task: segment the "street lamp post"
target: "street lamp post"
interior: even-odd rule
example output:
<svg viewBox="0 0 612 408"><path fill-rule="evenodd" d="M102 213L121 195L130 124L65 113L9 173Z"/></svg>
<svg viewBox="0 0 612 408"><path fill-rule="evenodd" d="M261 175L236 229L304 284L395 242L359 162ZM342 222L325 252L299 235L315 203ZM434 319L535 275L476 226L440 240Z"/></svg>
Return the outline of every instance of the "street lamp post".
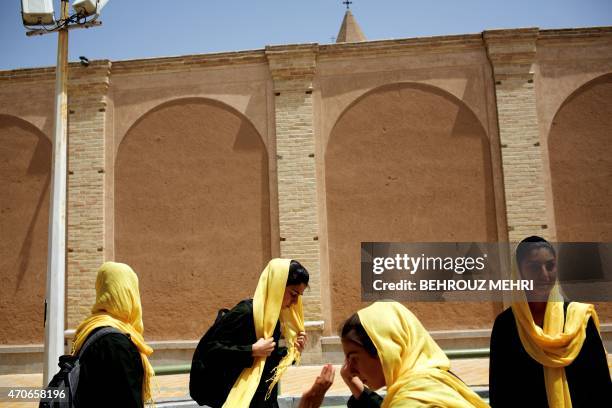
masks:
<svg viewBox="0 0 612 408"><path fill-rule="evenodd" d="M64 352L65 287L66 253L66 204L68 123L67 79L68 29L65 27L58 30L58 43L55 90L55 121L53 141L51 196L51 206L49 215L48 257L46 287L45 314L45 339L43 373L43 385L48 384L51 378L57 370L58 359ZM68 0L61 0L61 21L66 20L68 16Z"/></svg>
<svg viewBox="0 0 612 408"><path fill-rule="evenodd" d="M43 372L43 386L47 385L56 371L59 358L64 352L65 308L66 237L67 148L68 138L68 99L67 95L68 57L68 30L75 28L85 28L102 24L97 20L100 10L109 0L75 0L72 5L77 13L69 17L69 0L61 0L60 20L48 28L49 22L54 22L52 0L42 1L22 0L22 15L24 24L28 29L27 36L40 35L58 31L58 41L55 90L54 126L52 165L51 200L49 219L48 254L44 321L45 325L45 334ZM43 26L33 30L32 26Z"/></svg>

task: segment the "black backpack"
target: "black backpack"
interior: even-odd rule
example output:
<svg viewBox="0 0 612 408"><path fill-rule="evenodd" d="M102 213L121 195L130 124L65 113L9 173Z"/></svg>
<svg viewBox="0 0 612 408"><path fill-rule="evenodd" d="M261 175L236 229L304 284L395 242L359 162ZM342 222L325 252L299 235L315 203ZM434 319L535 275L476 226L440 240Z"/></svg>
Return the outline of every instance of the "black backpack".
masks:
<svg viewBox="0 0 612 408"><path fill-rule="evenodd" d="M60 356L58 365L60 368L59 372L54 375L46 389L45 395L49 395L53 398L40 399L39 408L78 408L75 399L79 381L80 367L79 359L88 347L101 337L111 333L124 333L113 327L103 327L97 331L87 339L77 354L78 355L66 355Z"/></svg>
<svg viewBox="0 0 612 408"><path fill-rule="evenodd" d="M200 406L205 405L212 407L220 407L225 400L227 394L223 388L217 383L221 380L220 369L205 353L205 348L208 343L215 338L217 330L221 325L223 316L230 311L227 309L220 309L214 323L206 332L199 342L194 353L190 373L189 389L191 398L197 402Z"/></svg>

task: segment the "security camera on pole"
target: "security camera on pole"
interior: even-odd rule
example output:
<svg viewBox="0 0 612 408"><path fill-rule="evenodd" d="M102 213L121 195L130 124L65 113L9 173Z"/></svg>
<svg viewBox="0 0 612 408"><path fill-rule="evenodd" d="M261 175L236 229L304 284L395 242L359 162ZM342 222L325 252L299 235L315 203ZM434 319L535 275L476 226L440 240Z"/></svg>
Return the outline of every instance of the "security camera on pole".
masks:
<svg viewBox="0 0 612 408"><path fill-rule="evenodd" d="M58 359L64 352L64 337L66 233L66 194L67 172L67 119L68 115L67 100L68 30L76 28L87 28L101 24L97 19L101 10L109 0L75 0L72 4L75 13L69 16L69 0L61 0L61 12L59 21L55 19L52 0L22 0L22 18L28 36L58 32L58 41L55 100L55 122L53 140L51 197L51 207L49 213L49 230L46 293L45 306L45 334L43 376L43 385L48 384L52 376L57 370Z"/></svg>

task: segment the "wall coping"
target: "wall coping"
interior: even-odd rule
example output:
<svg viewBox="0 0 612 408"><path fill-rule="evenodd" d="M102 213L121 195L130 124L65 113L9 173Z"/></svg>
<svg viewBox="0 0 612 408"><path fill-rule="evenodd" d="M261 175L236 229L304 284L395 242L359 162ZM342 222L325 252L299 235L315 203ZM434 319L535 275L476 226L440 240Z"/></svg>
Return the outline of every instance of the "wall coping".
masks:
<svg viewBox="0 0 612 408"><path fill-rule="evenodd" d="M366 54L374 56L380 53L399 52L435 52L449 52L455 50L483 48L483 37L494 37L498 41L537 34L537 42L553 43L561 41L565 43L574 40L578 43L583 43L587 40L598 40L612 38L612 26L602 26L600 27L589 27L558 29L519 28L511 29L486 30L481 33L407 38L401 39L388 39L350 43L325 44L321 45L315 43L293 44L267 46L261 49L175 56L153 57L111 61L106 59L91 61L88 69L98 68L112 64L111 74L124 74L146 72L159 72L218 66L228 66L250 64L267 64L266 53L313 52L324 58L343 57L353 57L355 53L362 56ZM56 67L52 67L22 68L7 70L0 70L0 81L13 81L54 80ZM80 67L79 62L69 63L71 70Z"/></svg>

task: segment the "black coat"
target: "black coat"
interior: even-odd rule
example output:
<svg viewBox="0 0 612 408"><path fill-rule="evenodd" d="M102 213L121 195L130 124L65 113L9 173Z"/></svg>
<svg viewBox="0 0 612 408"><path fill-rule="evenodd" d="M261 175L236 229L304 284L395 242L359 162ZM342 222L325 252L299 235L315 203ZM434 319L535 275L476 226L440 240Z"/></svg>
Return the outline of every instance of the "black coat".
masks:
<svg viewBox="0 0 612 408"><path fill-rule="evenodd" d="M531 358L522 346L512 309L509 308L496 317L491 336L489 381L490 403L493 408L526 406L533 407L548 407L543 366ZM587 326L585 341L577 357L565 370L573 407L577 408L597 406L604 401L612 401L612 388L605 350L594 322L590 319Z"/></svg>
<svg viewBox="0 0 612 408"><path fill-rule="evenodd" d="M382 405L383 399L382 397L373 391L369 390L368 388L364 388L363 392L358 399L353 396L352 395L348 401L347 406L349 408L378 408Z"/></svg>
<svg viewBox="0 0 612 408"><path fill-rule="evenodd" d="M365 387L362 393L358 399L353 396L351 396L347 403L347 408L378 408L382 405L383 401L383 397L371 390ZM456 375L450 371L447 371L451 374L456 377Z"/></svg>
<svg viewBox="0 0 612 408"><path fill-rule="evenodd" d="M204 344L200 354L213 361L216 367L220 367L216 386L223 389L222 395L228 395L232 387L244 368L251 367L255 361L252 355L252 345L257 341L253 315L253 303L252 299L242 301L224 315L212 340ZM268 400L264 400L269 385L268 381L272 376L272 371L287 353L287 349L279 346L280 334L280 325L277 321L273 336L276 346L273 352L266 360L262 376L249 408L274 408L278 407L277 399L278 385L275 386Z"/></svg>
<svg viewBox="0 0 612 408"><path fill-rule="evenodd" d="M76 395L78 406L93 408L104 407L143 408L142 387L144 372L141 357L137 348L126 334L116 333L109 333L98 339L87 348L79 360L80 366L79 382ZM89 336L98 331L101 327L93 330Z"/></svg>

